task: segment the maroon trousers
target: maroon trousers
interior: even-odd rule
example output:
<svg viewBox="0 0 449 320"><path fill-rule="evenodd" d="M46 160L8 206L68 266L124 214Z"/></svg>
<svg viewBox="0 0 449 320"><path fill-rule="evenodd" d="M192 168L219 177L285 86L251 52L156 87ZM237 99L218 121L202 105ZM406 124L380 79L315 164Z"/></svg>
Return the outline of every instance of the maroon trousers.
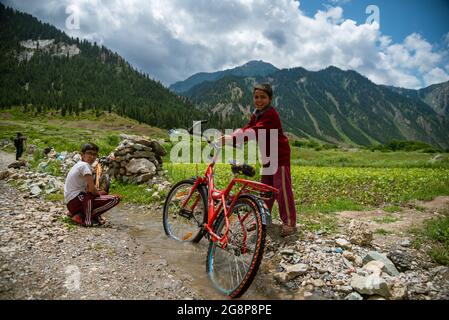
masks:
<svg viewBox="0 0 449 320"><path fill-rule="evenodd" d="M67 207L71 215L81 214L85 226L92 226L92 221L107 211L119 204L120 200L120 197L115 195L107 195L95 196L89 193L81 193L67 204Z"/></svg>
<svg viewBox="0 0 449 320"><path fill-rule="evenodd" d="M261 182L268 185L278 189L279 191L276 198L279 206L279 211L281 219L284 225L292 226L296 226L296 212L293 192L292 187L291 179L290 164L285 166L279 166L277 172L273 175L262 175ZM274 199L269 200L271 201L267 201L267 205L271 212L274 203Z"/></svg>

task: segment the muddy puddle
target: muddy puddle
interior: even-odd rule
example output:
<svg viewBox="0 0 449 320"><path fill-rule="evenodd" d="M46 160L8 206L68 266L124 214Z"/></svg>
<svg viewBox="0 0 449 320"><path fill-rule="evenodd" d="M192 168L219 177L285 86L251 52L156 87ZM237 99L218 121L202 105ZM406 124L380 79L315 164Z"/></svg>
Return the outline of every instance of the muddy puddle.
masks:
<svg viewBox="0 0 449 320"><path fill-rule="evenodd" d="M162 215L157 213L128 207L129 206L120 206L108 215L108 219L116 226L125 230L134 238L147 250L153 254L157 255L162 259L167 261L169 267L176 268L177 272L184 272L190 276L193 280L190 284L200 295L207 299L217 300L218 299L227 299L215 290L206 273L206 257L208 245L207 240L203 239L198 244L180 243L167 237L164 232L162 224ZM301 295L286 288L282 288L274 282L273 275L262 271L267 269L263 261L261 267L254 281L249 289L241 299L245 300L286 299L302 299Z"/></svg>

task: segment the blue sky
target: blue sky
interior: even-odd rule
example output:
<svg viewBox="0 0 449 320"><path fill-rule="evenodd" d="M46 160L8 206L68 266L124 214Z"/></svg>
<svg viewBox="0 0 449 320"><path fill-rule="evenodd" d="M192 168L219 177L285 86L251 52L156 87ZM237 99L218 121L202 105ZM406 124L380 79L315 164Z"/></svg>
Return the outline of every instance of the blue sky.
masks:
<svg viewBox="0 0 449 320"><path fill-rule="evenodd" d="M242 65L251 60L261 60L272 63L279 68L303 67L311 71L317 71L333 65L344 70L355 70L376 83L416 89L449 80L449 0L298 0L81 0L0 0L7 5L31 14L43 21L51 23L71 36L97 42L117 52L133 65L168 86L199 72L212 72ZM368 15L365 11L368 5L375 5L379 8L380 24L366 22ZM66 22L75 20L79 21L75 28Z"/></svg>
<svg viewBox="0 0 449 320"><path fill-rule="evenodd" d="M317 10L324 10L329 4L333 6L337 4L343 8L344 12L344 17L354 20L359 24L363 24L368 16L365 9L370 5L375 5L379 7L380 15L380 29L382 33L392 36L393 41L397 42L401 42L410 34L414 32L421 34L426 39L432 43L438 43L443 41L445 35L449 30L449 0L348 0L321 1L317 0L300 0L300 7L309 16L313 16Z"/></svg>

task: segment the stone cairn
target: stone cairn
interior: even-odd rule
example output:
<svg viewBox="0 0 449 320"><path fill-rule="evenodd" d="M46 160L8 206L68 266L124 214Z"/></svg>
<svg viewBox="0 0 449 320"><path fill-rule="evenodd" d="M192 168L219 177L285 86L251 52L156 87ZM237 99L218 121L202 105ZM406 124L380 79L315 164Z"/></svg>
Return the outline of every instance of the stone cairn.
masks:
<svg viewBox="0 0 449 320"><path fill-rule="evenodd" d="M143 184L158 176L163 176L162 157L167 153L163 146L157 141L149 139L146 137L121 134L120 137L122 141L118 147L113 152L115 159L111 162L109 170L110 176L125 183L132 183Z"/></svg>

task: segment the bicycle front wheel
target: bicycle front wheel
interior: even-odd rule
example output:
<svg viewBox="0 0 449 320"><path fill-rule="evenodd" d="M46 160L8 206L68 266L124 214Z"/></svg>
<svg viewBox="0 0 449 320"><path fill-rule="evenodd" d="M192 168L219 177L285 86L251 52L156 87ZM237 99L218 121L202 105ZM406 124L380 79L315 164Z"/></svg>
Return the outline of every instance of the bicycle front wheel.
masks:
<svg viewBox="0 0 449 320"><path fill-rule="evenodd" d="M222 248L218 242L210 241L207 257L207 263L206 267L209 278L217 289L222 293L232 298L237 298L244 294L251 284L256 275L262 259L264 249L266 233L266 227L262 222L261 213L256 203L249 198L244 197L237 200L233 209L229 214L229 218L230 227L228 235L228 244L226 248ZM216 235L222 236L225 233L226 227L225 219L223 213L217 222L215 230Z"/></svg>
<svg viewBox="0 0 449 320"><path fill-rule="evenodd" d="M204 186L199 186L194 191L192 195L184 207L182 205L189 195L195 182L194 180L184 180L173 186L168 195L165 202L163 212L163 224L165 233L170 237L176 240L184 242L199 242L203 235L203 226L207 221L207 194Z"/></svg>

